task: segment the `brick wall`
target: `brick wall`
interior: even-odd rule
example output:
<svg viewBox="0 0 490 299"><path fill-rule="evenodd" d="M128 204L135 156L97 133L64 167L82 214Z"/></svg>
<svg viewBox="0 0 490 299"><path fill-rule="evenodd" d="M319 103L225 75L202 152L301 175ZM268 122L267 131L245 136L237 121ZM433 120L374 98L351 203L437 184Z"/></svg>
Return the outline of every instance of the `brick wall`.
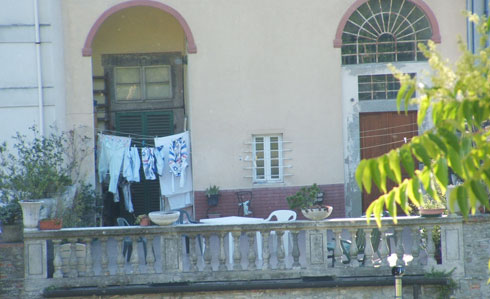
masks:
<svg viewBox="0 0 490 299"><path fill-rule="evenodd" d="M253 217L267 218L273 210L290 209L285 198L296 193L302 186L298 187L278 187L234 190L224 190L220 191L220 197L218 205L209 209L209 213L219 213L221 217L228 216L236 216L238 212L238 203L235 192L240 191L252 191L253 197L251 208L253 212ZM344 184L334 184L332 185L318 185L325 192L324 203L333 206L333 210L332 215L328 218L336 218L345 217ZM207 213L208 207L207 202L207 198L204 191L195 191L195 197L196 219L208 218ZM302 214L298 211L298 219L305 219Z"/></svg>
<svg viewBox="0 0 490 299"><path fill-rule="evenodd" d="M24 243L2 243L0 239L0 298L21 298L22 291L24 287Z"/></svg>

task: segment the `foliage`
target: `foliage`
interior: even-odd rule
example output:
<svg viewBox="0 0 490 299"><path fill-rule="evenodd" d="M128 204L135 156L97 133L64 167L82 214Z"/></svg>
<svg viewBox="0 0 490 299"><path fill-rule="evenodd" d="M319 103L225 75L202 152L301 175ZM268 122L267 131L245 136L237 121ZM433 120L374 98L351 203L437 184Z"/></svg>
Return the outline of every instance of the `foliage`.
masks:
<svg viewBox="0 0 490 299"><path fill-rule="evenodd" d="M70 175L73 168L74 164L68 162L66 158L68 140L66 134L57 134L53 133L47 136L41 136L35 127L31 127L34 136L31 140L25 135L18 133L13 137L16 142L13 147L17 153L12 153L7 150L7 144L4 142L0 147L0 188L2 191L2 201L7 202L11 200L32 200L46 198L58 193L66 186L72 183Z"/></svg>
<svg viewBox="0 0 490 299"><path fill-rule="evenodd" d="M367 208L366 215L375 215L377 224L381 225L380 216L385 207L396 220L396 203L408 214L411 209L409 202L418 207L422 204L424 191L437 201L441 200L436 191L437 185L445 195L449 180L449 169L463 181L456 186L449 199L450 208L453 212L456 202L466 218L470 211L474 213L478 202L488 208L490 207L486 187L490 186L490 131L487 127L490 123L490 48L483 49L472 55L460 41L460 48L462 55L454 67L442 59L433 42L429 42L428 47L422 45L418 46L427 58L431 69L432 88L417 83L415 78L396 72L395 76L401 80L401 86L397 98L398 111L403 100L406 112L410 103L419 105L417 123L421 125L427 113L431 113L433 128L411 139L410 142L379 157L361 161L356 172L356 182L370 194L373 182L384 193ZM478 16L471 15L470 20L477 22L481 32L488 32L488 22L478 22ZM387 180L395 182L397 186L387 191ZM416 162L424 163L422 169L415 169ZM409 177L402 180L402 167ZM418 92L419 98L411 100L414 91ZM482 34L482 45L485 44L486 34Z"/></svg>
<svg viewBox="0 0 490 299"><path fill-rule="evenodd" d="M93 189L91 184L80 183L77 187L75 195L71 203L68 208L64 209L65 213L63 213L63 225L65 228L74 227L92 227L96 225L95 220L96 208L96 203L101 201L99 194Z"/></svg>
<svg viewBox="0 0 490 299"><path fill-rule="evenodd" d="M211 187L206 188L205 192L207 197L210 197L212 195L218 195L220 190L218 186L214 185L210 186Z"/></svg>
<svg viewBox="0 0 490 299"><path fill-rule="evenodd" d="M20 205L17 200L13 200L3 206L0 206L0 223L5 225L9 225L17 223L21 221L22 219L22 210Z"/></svg>
<svg viewBox="0 0 490 299"><path fill-rule="evenodd" d="M316 183L311 186L307 187L303 187L294 195L290 196L286 198L289 206L291 210L297 209L297 208L301 209L310 208L316 204L317 194L321 192L320 188L319 188Z"/></svg>
<svg viewBox="0 0 490 299"><path fill-rule="evenodd" d="M438 291L438 297L436 297L442 299L446 298L449 298L453 291L454 290L458 287L457 283L451 277L456 268L454 268L449 271L440 271L433 269L432 267L431 272L425 274L424 276L428 278L447 278L447 284L445 285L439 285L436 287Z"/></svg>
<svg viewBox="0 0 490 299"><path fill-rule="evenodd" d="M441 199L439 201L434 199L427 194L424 194L423 196L423 200L420 207L426 209L442 209L440 208L446 209L446 205L445 201Z"/></svg>
<svg viewBox="0 0 490 299"><path fill-rule="evenodd" d="M142 215L138 215L135 220L134 223L136 225L140 225L142 220L146 218L148 218L150 217L146 214L140 214Z"/></svg>

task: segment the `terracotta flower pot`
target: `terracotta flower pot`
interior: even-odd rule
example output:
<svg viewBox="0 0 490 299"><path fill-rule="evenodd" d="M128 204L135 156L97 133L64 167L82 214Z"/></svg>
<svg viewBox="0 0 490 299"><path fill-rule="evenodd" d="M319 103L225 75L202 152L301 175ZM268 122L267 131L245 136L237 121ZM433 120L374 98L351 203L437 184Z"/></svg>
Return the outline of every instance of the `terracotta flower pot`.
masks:
<svg viewBox="0 0 490 299"><path fill-rule="evenodd" d="M39 221L39 229L42 230L58 230L62 228L62 220L60 219L44 219Z"/></svg>

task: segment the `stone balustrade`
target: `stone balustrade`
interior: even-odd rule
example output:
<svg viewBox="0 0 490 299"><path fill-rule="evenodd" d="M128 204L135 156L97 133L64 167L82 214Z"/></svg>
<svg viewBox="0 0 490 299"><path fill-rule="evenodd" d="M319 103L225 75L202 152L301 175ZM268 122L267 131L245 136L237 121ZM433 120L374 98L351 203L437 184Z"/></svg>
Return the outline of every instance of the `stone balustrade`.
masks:
<svg viewBox="0 0 490 299"><path fill-rule="evenodd" d="M232 281L332 276L336 277L390 275L392 265L405 265L407 274L422 274L434 269L446 272L456 267L456 276L463 268L463 220L459 217L425 218L417 217L399 217L397 225L393 225L391 218L383 218L382 229L377 229L374 219L369 226L364 218L346 218L321 221L264 222L259 224L225 225L188 224L170 226L81 228L52 231L24 230L26 288L31 291L49 286L54 287L67 287L177 283L181 282ZM438 239L441 243L434 243L433 239Z"/></svg>

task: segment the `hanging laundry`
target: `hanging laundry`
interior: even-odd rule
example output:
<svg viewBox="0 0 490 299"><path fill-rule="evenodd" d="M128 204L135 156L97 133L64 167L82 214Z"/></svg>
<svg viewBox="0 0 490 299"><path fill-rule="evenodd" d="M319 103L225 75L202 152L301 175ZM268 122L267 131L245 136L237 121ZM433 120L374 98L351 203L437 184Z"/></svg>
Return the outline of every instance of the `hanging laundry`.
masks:
<svg viewBox="0 0 490 299"><path fill-rule="evenodd" d="M109 184L109 191L113 193L117 193L117 185L123 162L125 149L129 148L131 142L131 138L125 137L114 136L99 134L99 144L100 152L99 156L98 171L100 182L103 182L108 172L110 177Z"/></svg>
<svg viewBox="0 0 490 299"><path fill-rule="evenodd" d="M147 180L154 180L156 179L155 170L154 148L145 147L141 149L141 151L142 161L144 173Z"/></svg>
<svg viewBox="0 0 490 299"><path fill-rule="evenodd" d="M140 182L140 175L139 170L141 166L141 161L139 155L138 150L134 145L133 147L127 148L125 151L123 167L123 177L129 182Z"/></svg>
<svg viewBox="0 0 490 299"><path fill-rule="evenodd" d="M161 195L167 197L170 204L171 209L175 209L184 208L192 205L192 193L193 189L191 161L189 132L181 133L164 137L159 137L154 139L156 148L157 147L163 146L163 157L169 157L169 151L172 146L174 140L181 138L183 139L186 145L187 153L187 160L186 158L187 167L183 168L181 173L185 178L182 188L179 184L174 184L175 176L172 170L165 165L165 169L162 176L159 176ZM169 160L165 160L165 164L169 164Z"/></svg>
<svg viewBox="0 0 490 299"><path fill-rule="evenodd" d="M125 181L121 184L122 186L122 191L124 199L124 202L126 210L130 213L133 213L134 211L133 205L132 203L131 188L130 190L131 183L127 181Z"/></svg>
<svg viewBox="0 0 490 299"><path fill-rule="evenodd" d="M172 144L169 150L169 165L171 171L175 177L180 177L180 182L178 186L183 187L185 180L185 170L188 165L187 163L188 153L187 146L184 138L180 137L172 141Z"/></svg>
<svg viewBox="0 0 490 299"><path fill-rule="evenodd" d="M165 157L164 150L164 146L157 146L159 147L155 147L155 152L154 150L155 157L155 161L157 172L159 176L162 176L164 171L164 155Z"/></svg>

